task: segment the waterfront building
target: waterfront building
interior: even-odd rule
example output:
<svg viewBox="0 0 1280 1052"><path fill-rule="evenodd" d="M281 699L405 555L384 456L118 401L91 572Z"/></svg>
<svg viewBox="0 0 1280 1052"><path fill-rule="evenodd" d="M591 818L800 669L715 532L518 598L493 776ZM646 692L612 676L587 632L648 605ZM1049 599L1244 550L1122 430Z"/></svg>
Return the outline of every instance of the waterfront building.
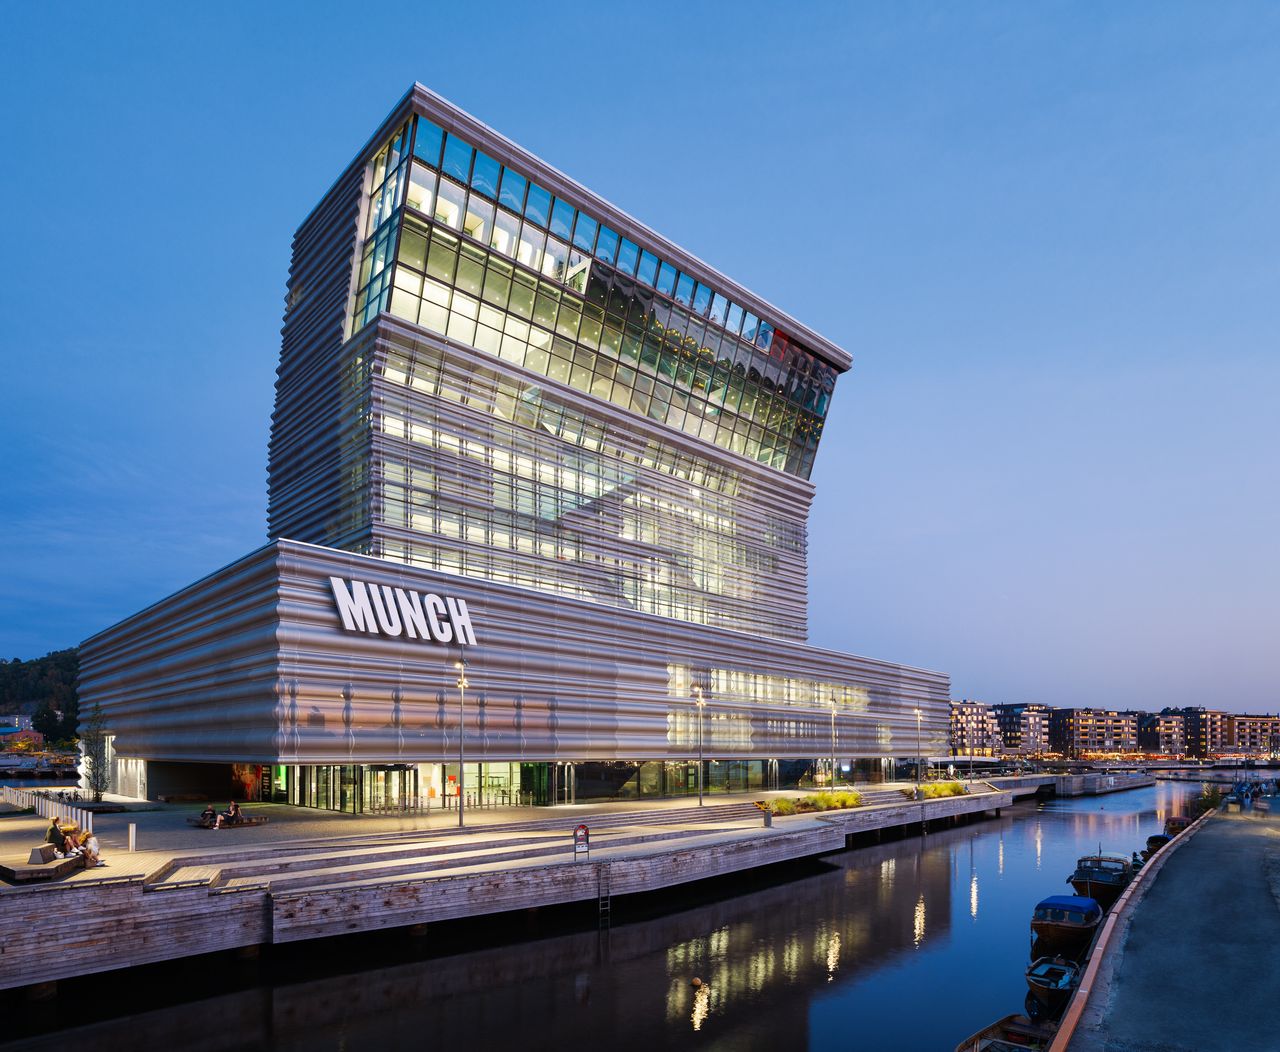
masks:
<svg viewBox="0 0 1280 1052"><path fill-rule="evenodd" d="M1047 705L1035 703L1013 703L996 705L992 707L999 729L1004 753L1008 755L1039 756L1049 751L1049 715L1051 708Z"/></svg>
<svg viewBox="0 0 1280 1052"><path fill-rule="evenodd" d="M1137 752L1138 713L1081 708L1077 709L1053 709L1049 721L1049 737L1051 751L1072 758L1094 755L1117 755Z"/></svg>
<svg viewBox="0 0 1280 1052"><path fill-rule="evenodd" d="M1232 719L1232 748L1235 753L1248 756L1274 758L1280 751L1280 715L1234 715Z"/></svg>
<svg viewBox="0 0 1280 1052"><path fill-rule="evenodd" d="M950 732L951 754L955 756L999 756L1003 748L999 725L991 707L980 701L951 701L950 714Z"/></svg>
<svg viewBox="0 0 1280 1052"><path fill-rule="evenodd" d="M1207 709L1203 707L1190 707L1182 710L1188 754L1200 758L1210 758L1228 753L1233 748L1232 715L1224 711Z"/></svg>
<svg viewBox="0 0 1280 1052"><path fill-rule="evenodd" d="M225 792L347 811L396 810L453 801L532 803L741 791L892 775L895 759L940 753L947 739L949 680L943 674L807 646L807 524L814 491L809 479L837 379L852 363L846 351L427 89L414 85L302 224L294 239L269 449L268 545L85 642L81 657L81 706L101 702L111 736L116 791L139 796Z"/></svg>
<svg viewBox="0 0 1280 1052"><path fill-rule="evenodd" d="M1151 754L1173 757L1181 757L1187 752L1185 722L1184 717L1181 713L1167 710L1157 714L1143 713L1139 716L1138 739L1138 746L1141 751Z"/></svg>

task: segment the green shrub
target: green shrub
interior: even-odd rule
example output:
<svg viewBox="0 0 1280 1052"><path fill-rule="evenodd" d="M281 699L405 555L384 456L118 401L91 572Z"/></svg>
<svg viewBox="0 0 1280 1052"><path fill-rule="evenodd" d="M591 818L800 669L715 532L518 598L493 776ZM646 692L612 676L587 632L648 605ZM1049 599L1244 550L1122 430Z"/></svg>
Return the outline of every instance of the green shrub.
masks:
<svg viewBox="0 0 1280 1052"><path fill-rule="evenodd" d="M963 785L957 781L945 782L926 783L920 787L919 799L933 799L965 795L966 791ZM909 799L916 799L916 789L903 789L903 794Z"/></svg>
<svg viewBox="0 0 1280 1052"><path fill-rule="evenodd" d="M1198 817L1209 811L1218 809L1221 805L1224 795L1222 789L1215 785L1205 784L1202 788L1201 794L1193 801L1190 808L1192 817Z"/></svg>
<svg viewBox="0 0 1280 1052"><path fill-rule="evenodd" d="M809 813L858 807L862 802L862 796L856 791L822 793L798 798L778 798L772 801L771 806L774 815L792 815L800 813Z"/></svg>

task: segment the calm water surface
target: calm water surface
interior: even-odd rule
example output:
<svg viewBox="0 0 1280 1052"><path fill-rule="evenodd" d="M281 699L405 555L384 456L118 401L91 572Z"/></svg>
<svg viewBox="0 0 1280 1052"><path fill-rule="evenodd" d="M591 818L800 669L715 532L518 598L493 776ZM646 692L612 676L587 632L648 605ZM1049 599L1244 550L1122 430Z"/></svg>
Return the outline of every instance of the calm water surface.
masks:
<svg viewBox="0 0 1280 1052"><path fill-rule="evenodd" d="M672 891L666 915L627 924L622 914L606 937L590 930L391 964L362 947L345 962L337 943L313 953L336 955L326 974L297 982L298 962L265 960L258 966L262 984L223 995L91 1024L57 1036L90 1042L90 1047L310 1050L427 1047L544 1049L602 1045L607 1049L847 1049L940 1052L996 1017L1022 1008L1031 909L1045 895L1071 892L1065 880L1079 854L1098 849L1139 850L1199 787L1161 783L1157 787L1094 798L1019 804L1000 819L838 854L784 882L680 909L683 891ZM696 975L708 985L697 993L689 981Z"/></svg>

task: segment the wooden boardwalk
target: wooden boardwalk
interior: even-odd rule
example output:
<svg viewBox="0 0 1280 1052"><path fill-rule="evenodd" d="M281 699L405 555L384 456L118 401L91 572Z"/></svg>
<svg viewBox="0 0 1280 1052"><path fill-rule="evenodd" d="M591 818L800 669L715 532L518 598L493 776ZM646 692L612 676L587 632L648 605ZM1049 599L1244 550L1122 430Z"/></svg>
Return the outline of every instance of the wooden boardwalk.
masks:
<svg viewBox="0 0 1280 1052"><path fill-rule="evenodd" d="M455 830L415 831L271 844L168 857L144 876L97 877L98 869L73 882L0 890L0 990L187 956L575 902L600 903L602 898L646 892L843 849L853 836L880 829L947 820L1010 806L1009 790L913 803L894 791L868 794L868 805L857 809L776 819L770 829L750 802L594 816L590 860L574 861L564 816L459 833Z"/></svg>

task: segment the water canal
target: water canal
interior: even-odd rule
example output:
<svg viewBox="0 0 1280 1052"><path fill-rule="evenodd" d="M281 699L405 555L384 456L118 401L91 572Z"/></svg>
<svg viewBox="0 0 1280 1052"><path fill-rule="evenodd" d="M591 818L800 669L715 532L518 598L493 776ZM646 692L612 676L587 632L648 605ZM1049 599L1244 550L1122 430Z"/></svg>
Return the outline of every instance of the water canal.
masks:
<svg viewBox="0 0 1280 1052"><path fill-rule="evenodd" d="M559 1049L602 1045L609 1049L850 1049L939 1052L993 1018L1021 1008L1031 908L1043 896L1064 892L1076 858L1090 849L1137 850L1199 787L1163 782L1154 787L1097 798L1021 803L993 820L831 855L822 862L771 871L768 879L668 893L663 900L621 907L609 933L569 928L582 913L434 927L415 946L406 934L301 947L251 962L138 970L131 982L112 979L61 994L56 1036L84 1047L205 1049L354 1050L402 1047ZM151 1004L127 1019L117 1016L122 1004ZM47 1036L0 1047L47 1047Z"/></svg>

